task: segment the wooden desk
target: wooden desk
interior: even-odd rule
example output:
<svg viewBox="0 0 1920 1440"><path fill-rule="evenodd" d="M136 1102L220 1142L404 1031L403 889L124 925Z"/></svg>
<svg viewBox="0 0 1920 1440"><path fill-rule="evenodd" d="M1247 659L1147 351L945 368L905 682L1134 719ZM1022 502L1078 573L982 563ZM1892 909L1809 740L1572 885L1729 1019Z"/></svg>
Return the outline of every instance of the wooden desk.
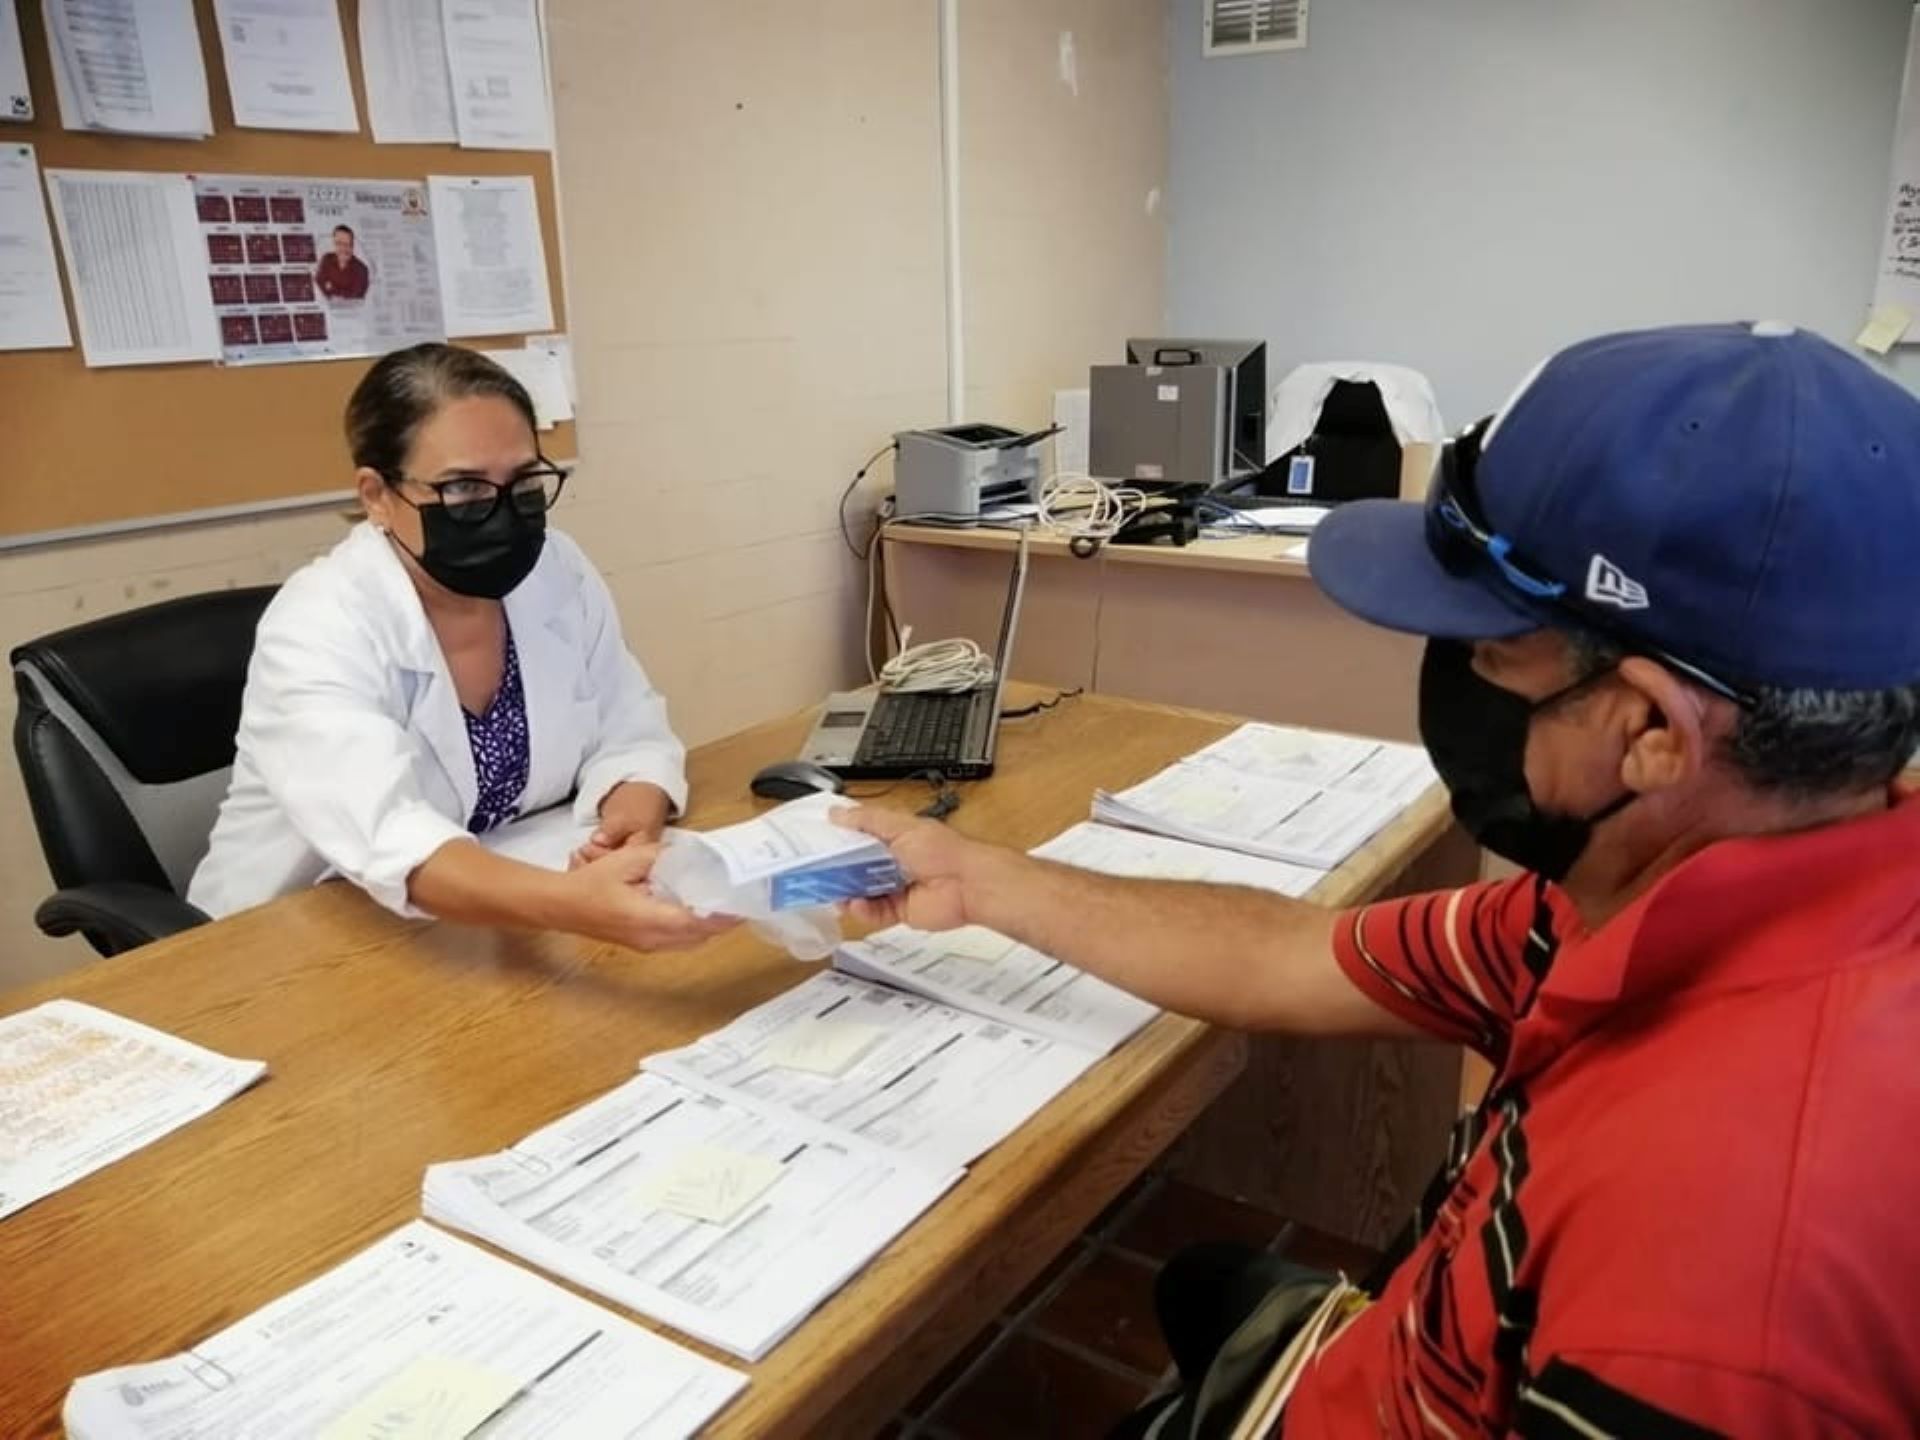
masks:
<svg viewBox="0 0 1920 1440"><path fill-rule="evenodd" d="M0 1224L0 1434L52 1437L65 1388L77 1374L175 1352L252 1311L419 1213L421 1174L431 1162L493 1151L632 1076L642 1054L685 1043L801 980L810 970L738 932L686 956L645 956L554 935L508 934L402 922L336 883L0 998L1 1013L61 995L103 1006L231 1055L267 1059L271 1072L258 1086L198 1121ZM739 1437L870 1434L1181 1133L1242 1067L1245 1042L1184 1019L1162 1016L989 1155L935 1208L768 1357L709 1433ZM1130 784L1231 727L1224 718L1090 699L1005 729L1000 777L968 791L954 828L1029 847L1084 816L1094 786ZM810 715L760 727L696 751L690 766L699 825L729 823L751 812L745 779L765 761L794 753ZM1434 795L1322 884L1323 900L1349 902L1383 887L1445 829L1442 803ZM920 788L905 785L881 803L918 805Z"/></svg>
<svg viewBox="0 0 1920 1440"><path fill-rule="evenodd" d="M1301 537L1253 536L1201 541L1186 547L1155 545L1107 546L1091 559L1074 558L1063 541L1036 532L1013 672L1049 685L1396 739L1417 739L1415 701L1421 642L1359 622L1332 604L1316 587L1296 550ZM1010 531L895 524L886 529L885 564L894 611L922 640L962 634L991 649L997 638L1014 538Z"/></svg>

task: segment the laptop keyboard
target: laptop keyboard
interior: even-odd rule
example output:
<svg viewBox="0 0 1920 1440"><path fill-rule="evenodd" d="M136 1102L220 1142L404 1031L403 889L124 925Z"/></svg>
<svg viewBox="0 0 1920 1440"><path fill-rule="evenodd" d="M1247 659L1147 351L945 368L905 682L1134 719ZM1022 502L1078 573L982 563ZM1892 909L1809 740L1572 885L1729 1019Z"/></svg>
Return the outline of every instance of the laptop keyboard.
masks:
<svg viewBox="0 0 1920 1440"><path fill-rule="evenodd" d="M974 692L888 694L875 703L855 756L855 765L911 765L923 763L931 768L959 761L966 725L974 704Z"/></svg>

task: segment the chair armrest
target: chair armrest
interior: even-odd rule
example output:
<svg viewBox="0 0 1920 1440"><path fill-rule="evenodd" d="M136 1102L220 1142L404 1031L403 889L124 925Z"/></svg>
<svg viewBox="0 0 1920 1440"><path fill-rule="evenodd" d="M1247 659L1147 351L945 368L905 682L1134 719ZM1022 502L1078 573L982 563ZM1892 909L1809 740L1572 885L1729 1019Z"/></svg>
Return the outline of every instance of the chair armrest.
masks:
<svg viewBox="0 0 1920 1440"><path fill-rule="evenodd" d="M105 882L68 887L54 893L38 906L33 917L41 932L53 938L81 933L102 956L109 956L209 922L209 916L168 890L133 882Z"/></svg>

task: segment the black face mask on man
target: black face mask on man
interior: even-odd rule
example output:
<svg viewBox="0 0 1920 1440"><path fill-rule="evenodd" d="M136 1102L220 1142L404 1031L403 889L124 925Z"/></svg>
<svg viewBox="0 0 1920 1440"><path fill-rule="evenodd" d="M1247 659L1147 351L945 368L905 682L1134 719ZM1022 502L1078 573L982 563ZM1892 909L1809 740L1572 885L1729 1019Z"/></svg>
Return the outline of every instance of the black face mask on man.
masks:
<svg viewBox="0 0 1920 1440"><path fill-rule="evenodd" d="M545 543L546 515L543 509L526 514L509 495L500 495L490 515L477 524L454 520L446 504L419 505L423 538L422 551L413 557L429 577L452 592L474 598L501 599L519 585L533 569Z"/></svg>
<svg viewBox="0 0 1920 1440"><path fill-rule="evenodd" d="M1419 722L1421 738L1450 794L1455 817L1481 846L1553 882L1562 880L1588 845L1594 826L1622 809L1637 797L1629 790L1600 810L1584 818L1541 810L1531 795L1525 773L1526 748L1532 719L1599 677L1590 675L1536 701L1488 682L1473 669L1473 648L1461 642L1433 639L1427 642L1420 679Z"/></svg>

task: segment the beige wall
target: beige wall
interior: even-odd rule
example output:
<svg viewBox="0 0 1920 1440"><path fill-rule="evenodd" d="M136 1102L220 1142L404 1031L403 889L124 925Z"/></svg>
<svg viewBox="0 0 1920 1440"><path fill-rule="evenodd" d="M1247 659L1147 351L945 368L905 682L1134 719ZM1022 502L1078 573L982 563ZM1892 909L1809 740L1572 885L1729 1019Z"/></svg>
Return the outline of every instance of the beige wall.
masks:
<svg viewBox="0 0 1920 1440"><path fill-rule="evenodd" d="M856 466L896 429L945 421L944 295L936 8L932 0L761 0L722 7L690 0L560 0L549 7L562 207L580 408L581 467L557 516L609 576L634 648L669 697L676 726L695 744L806 703L856 675L864 573L840 545L834 503ZM1049 415L1052 389L1083 385L1089 360L1118 356L1124 337L1161 324L1164 238L1158 207L1167 144L1165 20L1160 0L960 0L964 280L968 418L1026 424ZM258 521L0 557L0 643L187 590L278 580L340 532L325 515ZM11 764L0 785L0 987L87 957L81 942L45 942L29 916L48 883ZM861 497L867 509L891 482L883 461Z"/></svg>

